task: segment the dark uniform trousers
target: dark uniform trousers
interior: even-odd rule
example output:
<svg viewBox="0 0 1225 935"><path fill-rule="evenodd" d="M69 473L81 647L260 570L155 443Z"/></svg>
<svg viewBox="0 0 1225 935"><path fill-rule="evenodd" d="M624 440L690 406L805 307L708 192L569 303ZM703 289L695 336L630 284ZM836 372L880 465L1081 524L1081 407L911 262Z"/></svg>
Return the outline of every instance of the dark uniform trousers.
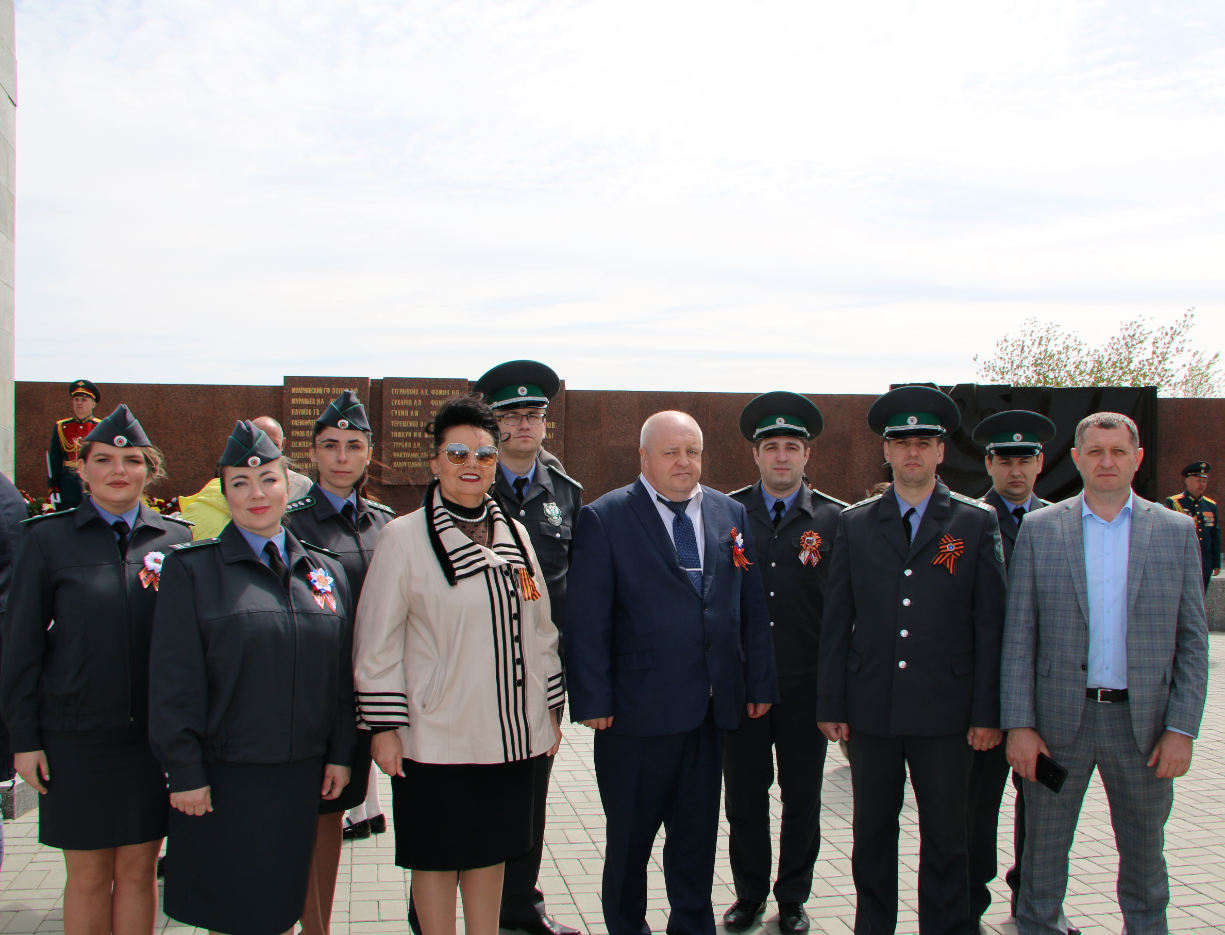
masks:
<svg viewBox="0 0 1225 935"><path fill-rule="evenodd" d="M820 809L822 782L827 743L816 722L816 677L779 677L780 703L759 719L744 717L738 730L727 733L724 759L725 805L730 827L729 855L737 897L763 903L770 891L771 850L770 789L775 777L775 750L783 810L777 876L773 891L778 902L806 903L811 893L814 868L820 848Z"/></svg>
<svg viewBox="0 0 1225 935"><path fill-rule="evenodd" d="M546 582L553 619L560 631L563 624L567 574L574 528L582 505L580 485L557 468L538 458L532 484L521 503L500 468L491 492L506 514L524 525ZM508 922L533 920L543 905L544 897L537 883L543 852L548 790L553 757L541 757L535 769L533 804L533 846L528 852L505 863L501 917Z"/></svg>
<svg viewBox="0 0 1225 935"><path fill-rule="evenodd" d="M811 894L814 866L820 848L820 800L827 741L817 726L816 709L820 626L830 559L838 518L844 504L804 485L776 528L758 482L729 495L745 505L762 572L779 679L780 702L760 719L741 718L741 726L727 735L724 760L725 806L730 828L730 861L737 898L764 902L770 891L772 844L769 791L775 777L775 756L783 809L774 897L780 902L805 903ZM814 544L806 551L804 537L811 534Z"/></svg>
<svg viewBox="0 0 1225 935"><path fill-rule="evenodd" d="M971 910L975 918L981 918L990 906L991 896L988 883L997 876L997 843L999 811L1009 770L1005 753L1006 743L990 751L976 752L971 773L967 821L970 867L969 874ZM1025 843L1024 780L1014 773L1011 777L1016 794L1014 800L1013 839L1014 862L1004 876L1011 891L1011 914L1015 916L1016 905L1021 883L1021 866ZM1021 527L1012 513L1013 505L1002 498L993 488L982 499L996 510L1006 567L1009 563ZM1042 508L1050 503L1039 498L1038 502Z"/></svg>
<svg viewBox="0 0 1225 935"><path fill-rule="evenodd" d="M920 935L960 935L973 929L968 888L967 801L972 754L966 736L968 728L998 726L1000 643L1005 607L1006 578L998 523L991 508L952 493L938 481L909 547L893 489L842 512L831 561L822 630L818 712L822 721L847 722L854 797L852 869L858 894L855 935L894 933L897 916L899 811L902 807L907 766L918 809L921 841L918 878Z"/></svg>

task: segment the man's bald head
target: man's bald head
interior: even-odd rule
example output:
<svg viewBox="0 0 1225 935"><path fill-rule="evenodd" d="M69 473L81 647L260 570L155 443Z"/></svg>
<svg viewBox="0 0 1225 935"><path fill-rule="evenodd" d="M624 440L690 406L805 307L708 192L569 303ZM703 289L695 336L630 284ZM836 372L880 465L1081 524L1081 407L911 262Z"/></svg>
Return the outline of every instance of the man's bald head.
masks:
<svg viewBox="0 0 1225 935"><path fill-rule="evenodd" d="M703 440L702 431L695 420L688 414L677 411L664 411L652 415L644 422L640 434L640 462L643 476L656 491L668 499L679 502L690 498L700 481Z"/></svg>
<svg viewBox="0 0 1225 935"><path fill-rule="evenodd" d="M264 431L278 448L283 450L284 444L284 433L282 427L278 421L269 416L262 415L256 417L251 420L253 426Z"/></svg>

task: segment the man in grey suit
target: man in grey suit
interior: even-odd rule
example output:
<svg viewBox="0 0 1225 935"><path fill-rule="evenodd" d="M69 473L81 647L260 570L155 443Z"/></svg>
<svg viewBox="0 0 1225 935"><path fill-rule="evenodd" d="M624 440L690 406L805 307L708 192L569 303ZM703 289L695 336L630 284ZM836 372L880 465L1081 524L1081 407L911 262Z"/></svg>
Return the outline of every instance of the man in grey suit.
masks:
<svg viewBox="0 0 1225 935"><path fill-rule="evenodd" d="M1068 857L1085 789L1095 768L1100 771L1111 809L1119 855L1118 899L1129 935L1165 935L1168 882L1163 853L1164 827L1173 802L1173 779L1187 771L1206 699L1208 645L1197 541L1191 520L1134 495L1129 486L1143 458L1135 423L1125 415L1104 412L1087 416L1077 427L1073 457L1084 483L1083 494L1030 514L1022 525L1012 558L1001 680L1002 727L1008 729L1007 752L1010 765L1025 779L1026 839L1017 916L1020 935L1055 934L1068 877ZM1058 794L1036 781L1039 754L1045 754L1069 771Z"/></svg>

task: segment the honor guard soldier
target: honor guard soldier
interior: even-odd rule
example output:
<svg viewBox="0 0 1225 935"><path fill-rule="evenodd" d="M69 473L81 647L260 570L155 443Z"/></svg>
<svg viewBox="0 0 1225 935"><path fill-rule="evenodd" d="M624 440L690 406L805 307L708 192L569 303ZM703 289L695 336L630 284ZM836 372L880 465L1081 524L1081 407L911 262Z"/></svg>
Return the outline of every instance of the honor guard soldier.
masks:
<svg viewBox="0 0 1225 935"><path fill-rule="evenodd" d="M1052 421L1039 413L1023 410L1009 410L992 414L978 423L971 436L974 442L986 450L984 462L993 486L982 499L997 512L1006 567L1010 560L1025 515L1050 504L1033 493L1036 479L1043 467L1043 446L1055 437L1056 427ZM1002 744L990 750L974 753L967 817L970 877L970 901L972 918L980 921L990 904L989 882L996 877L998 814L1009 769ZM1015 917L1024 839L1024 815L1023 780L1014 774L1015 798L1014 838L1014 864L1005 876L1012 891L1011 914ZM1079 934L1064 918L1060 927L1066 932Z"/></svg>
<svg viewBox="0 0 1225 935"><path fill-rule="evenodd" d="M820 799L827 742L816 722L817 678L820 628L830 556L839 515L846 504L808 487L804 479L813 441L822 431L823 419L818 407L801 395L782 391L760 395L745 407L740 418L740 433L753 444L754 460L761 474L758 482L729 494L746 507L767 597L781 700L759 719L742 717L739 729L727 733L724 756L725 806L730 827L730 861L737 899L722 917L727 931L745 931L762 915L770 889L771 855L770 787L773 781L775 750L783 805L777 876L772 890L779 906L779 930L786 935L799 935L810 928L804 905L811 894L814 866L820 848Z"/></svg>
<svg viewBox="0 0 1225 935"><path fill-rule="evenodd" d="M921 843L918 886L919 932L960 933L971 930L965 814L972 752L998 746L1000 651L1006 584L1001 540L993 509L949 490L937 476L946 436L958 428L961 418L954 400L930 386L904 386L884 394L870 407L868 423L882 437L884 457L893 470L893 485L883 493L847 508L840 516L831 556L820 644L817 717L827 738L848 741L854 799L852 870L857 892L856 934L889 935L896 929L898 902L898 831L907 767L917 802Z"/></svg>
<svg viewBox="0 0 1225 935"><path fill-rule="evenodd" d="M1221 566L1221 537L1217 503L1205 495L1211 466L1205 461L1196 461L1182 470L1185 488L1183 492L1165 499L1164 505L1168 508L1191 516L1194 520L1202 554L1204 587L1207 592L1211 578L1219 574Z"/></svg>
<svg viewBox="0 0 1225 935"><path fill-rule="evenodd" d="M505 513L525 525L547 585L554 623L561 631L573 532L582 505L580 484L565 474L560 461L542 448L546 433L547 406L560 388L560 377L548 366L533 360L514 360L499 365L483 374L473 386L495 413L500 426L499 467L491 493ZM543 846L546 798L552 758L547 758L539 776L535 804L533 848L522 857L506 862L500 924L503 929L521 930L536 935L578 935L578 930L553 920L546 912L543 895L537 884Z"/></svg>
<svg viewBox="0 0 1225 935"><path fill-rule="evenodd" d="M72 416L57 421L47 450L48 500L57 511L76 508L82 500L82 488L77 471L78 449L81 442L101 420L92 415L100 399L100 393L96 385L89 380L79 379L68 385Z"/></svg>

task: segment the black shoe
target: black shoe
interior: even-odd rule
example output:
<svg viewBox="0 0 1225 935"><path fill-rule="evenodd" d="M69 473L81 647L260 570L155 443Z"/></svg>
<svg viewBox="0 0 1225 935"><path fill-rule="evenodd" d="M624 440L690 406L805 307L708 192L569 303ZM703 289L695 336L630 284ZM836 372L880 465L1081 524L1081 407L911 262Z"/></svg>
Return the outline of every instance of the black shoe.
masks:
<svg viewBox="0 0 1225 935"><path fill-rule="evenodd" d="M738 898L724 914L722 923L728 931L741 932L753 926L756 920L764 914L765 903Z"/></svg>
<svg viewBox="0 0 1225 935"><path fill-rule="evenodd" d="M778 902L779 912L778 926L783 935L801 935L809 930L810 920L802 904L798 903Z"/></svg>
<svg viewBox="0 0 1225 935"><path fill-rule="evenodd" d="M346 818L342 832L343 839L348 840L369 838L371 835L371 823L367 818L355 823Z"/></svg>
<svg viewBox="0 0 1225 935"><path fill-rule="evenodd" d="M1073 926L1069 923L1067 930L1067 935L1081 935L1081 930Z"/></svg>
<svg viewBox="0 0 1225 935"><path fill-rule="evenodd" d="M500 918L499 927L506 930L527 932L531 935L582 935L580 930L552 919L542 908L538 908L534 918L516 921Z"/></svg>
<svg viewBox="0 0 1225 935"><path fill-rule="evenodd" d="M368 819L369 829L372 834L381 834L385 832L387 827L386 818L384 814L381 813Z"/></svg>

